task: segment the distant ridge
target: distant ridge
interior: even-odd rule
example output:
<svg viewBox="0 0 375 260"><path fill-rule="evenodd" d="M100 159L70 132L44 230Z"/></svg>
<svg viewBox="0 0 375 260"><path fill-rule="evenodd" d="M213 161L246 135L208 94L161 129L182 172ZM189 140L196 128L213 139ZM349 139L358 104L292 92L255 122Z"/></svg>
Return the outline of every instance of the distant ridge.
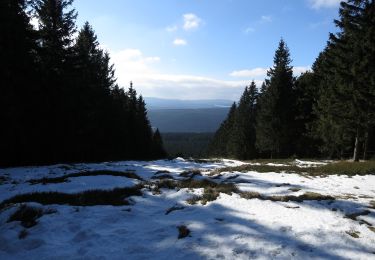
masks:
<svg viewBox="0 0 375 260"><path fill-rule="evenodd" d="M233 101L229 100L221 99L196 100L188 100L172 99L168 99L149 97L145 97L146 106L148 110L159 109L193 109L216 108L228 108L232 105Z"/></svg>

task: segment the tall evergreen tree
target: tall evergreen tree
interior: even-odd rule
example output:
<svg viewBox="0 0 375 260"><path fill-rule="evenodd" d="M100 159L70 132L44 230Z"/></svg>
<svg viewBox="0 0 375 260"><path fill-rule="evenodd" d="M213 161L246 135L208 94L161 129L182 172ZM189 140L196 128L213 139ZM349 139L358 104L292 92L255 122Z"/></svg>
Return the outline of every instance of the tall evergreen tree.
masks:
<svg viewBox="0 0 375 260"><path fill-rule="evenodd" d="M209 143L208 153L213 156L220 156L225 157L229 156L228 151L228 149L229 137L232 131L235 119L236 109L237 111L237 106L235 102L234 102L231 107L228 113L227 117L220 126L218 130L216 132L210 144Z"/></svg>
<svg viewBox="0 0 375 260"><path fill-rule="evenodd" d="M74 0L36 0L34 5L35 11L35 15L39 23L38 32L39 55L43 82L42 85L46 94L45 121L47 123L43 132L45 133L44 144L46 152L45 156L52 162L60 160L69 160L71 145L70 141L73 135L71 125L75 122L71 121L75 112L75 106L72 97L74 94L72 87L71 73L73 49L72 50L73 34L75 31L75 21L77 14L75 10L69 8Z"/></svg>
<svg viewBox="0 0 375 260"><path fill-rule="evenodd" d="M240 99L238 107L236 111L235 116L233 127L229 136L229 140L227 146L228 153L230 157L241 159L251 159L255 158L256 154L255 142L256 138L255 128L256 106L258 95L257 88L254 81L252 81L250 86L246 87Z"/></svg>
<svg viewBox="0 0 375 260"><path fill-rule="evenodd" d="M36 145L39 134L38 127L41 123L38 119L40 113L41 95L42 92L38 86L37 79L39 78L35 60L37 59L36 54L35 33L32 27L29 23L30 19L26 10L29 7L26 0L5 0L0 2L0 107L0 120L1 124L0 131L0 147L1 161L6 163L13 164L19 161L26 160L30 162L40 153L40 148ZM30 125L35 126L30 130Z"/></svg>
<svg viewBox="0 0 375 260"><path fill-rule="evenodd" d="M330 79L325 79L321 81L321 85L326 87L320 98L317 108L317 113L319 117L318 125L317 129L323 129L320 133L322 136L326 131L323 130L329 128L334 129L336 134L333 138L337 144L341 144L340 150L343 151L348 147L352 147L353 151L353 160L358 162L359 158L360 143L367 143L369 129L374 125L375 115L374 103L375 97L374 77L375 67L374 63L375 57L375 14L374 0L351 0L341 3L340 12L340 19L335 21L336 25L340 28L340 32L335 35L331 34L327 49L325 53L327 62L332 66L323 67L323 74L329 75Z"/></svg>
<svg viewBox="0 0 375 260"><path fill-rule="evenodd" d="M262 94L260 106L257 116L256 139L256 145L259 150L265 152L269 152L273 156L289 156L293 151L293 135L295 111L294 102L294 81L289 50L283 40L281 40L275 54L274 61L274 66L267 72L266 89Z"/></svg>

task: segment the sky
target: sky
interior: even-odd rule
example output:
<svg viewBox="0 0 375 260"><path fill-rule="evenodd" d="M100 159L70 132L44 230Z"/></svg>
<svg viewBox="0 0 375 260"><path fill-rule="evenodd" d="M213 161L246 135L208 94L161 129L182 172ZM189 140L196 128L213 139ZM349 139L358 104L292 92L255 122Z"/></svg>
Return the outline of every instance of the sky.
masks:
<svg viewBox="0 0 375 260"><path fill-rule="evenodd" d="M339 0L157 0L75 0L73 6L78 12L77 24L79 29L87 21L93 26L102 48L108 51L115 66L117 81L120 86L127 88L132 80L136 91L143 96L176 99L222 99L237 100L247 85L254 79L259 87L266 76L267 69L273 65L273 57L281 37L285 40L290 50L295 76L309 69L320 52L324 49L330 32L337 32L333 20L338 17Z"/></svg>

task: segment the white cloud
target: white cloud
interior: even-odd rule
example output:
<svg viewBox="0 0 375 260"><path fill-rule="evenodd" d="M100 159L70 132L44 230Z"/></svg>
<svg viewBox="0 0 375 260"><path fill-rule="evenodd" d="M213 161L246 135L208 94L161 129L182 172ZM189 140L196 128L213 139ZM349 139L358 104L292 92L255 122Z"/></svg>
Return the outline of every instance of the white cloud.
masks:
<svg viewBox="0 0 375 260"><path fill-rule="evenodd" d="M229 74L230 76L235 77L241 77L254 78L265 77L267 73L268 68L255 68L253 69L249 69L234 71Z"/></svg>
<svg viewBox="0 0 375 260"><path fill-rule="evenodd" d="M184 14L183 17L184 20L183 29L187 31L196 29L201 25L202 21L198 16L192 13L187 13L189 14Z"/></svg>
<svg viewBox="0 0 375 260"><path fill-rule="evenodd" d="M310 66L296 66L298 67L293 67L293 72L295 76L298 76L303 73L312 69L311 68Z"/></svg>
<svg viewBox="0 0 375 260"><path fill-rule="evenodd" d="M182 46L187 45L187 41L183 39L179 38L176 38L173 42L174 45L178 46Z"/></svg>
<svg viewBox="0 0 375 260"><path fill-rule="evenodd" d="M227 99L238 100L243 91L245 86L251 82L247 80L222 80L209 77L193 75L175 74L168 74L162 73L155 68L161 59L158 57L146 56L138 49L126 49L118 52L110 52L115 67L119 85L126 88L129 86L129 82L133 80L136 91L144 96L167 98L190 99L214 99L218 98ZM261 84L261 80L255 81L259 87Z"/></svg>
<svg viewBox="0 0 375 260"><path fill-rule="evenodd" d="M342 0L309 0L309 2L310 6L314 9L328 8L337 7Z"/></svg>
<svg viewBox="0 0 375 260"><path fill-rule="evenodd" d="M265 15L261 16L260 22L263 23L273 22L272 21L272 17L268 15L266 15L268 16Z"/></svg>
<svg viewBox="0 0 375 260"><path fill-rule="evenodd" d="M177 25L174 25L166 27L166 31L169 32L174 32L178 30L178 26Z"/></svg>
<svg viewBox="0 0 375 260"><path fill-rule="evenodd" d="M247 27L244 31L245 34L248 34L256 31L255 30L253 27Z"/></svg>
<svg viewBox="0 0 375 260"><path fill-rule="evenodd" d="M249 69L239 70L231 72L229 75L233 77L252 78L262 79L266 77L268 68L264 68L258 67L259 68ZM300 74L309 70L310 70L310 67L308 66L296 66L298 67L293 67L293 72L295 76L299 76Z"/></svg>

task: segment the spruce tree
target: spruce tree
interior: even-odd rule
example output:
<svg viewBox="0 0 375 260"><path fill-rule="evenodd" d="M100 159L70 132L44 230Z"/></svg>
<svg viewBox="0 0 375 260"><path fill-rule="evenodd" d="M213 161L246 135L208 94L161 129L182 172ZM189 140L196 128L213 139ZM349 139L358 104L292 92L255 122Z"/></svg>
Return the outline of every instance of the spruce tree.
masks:
<svg viewBox="0 0 375 260"><path fill-rule="evenodd" d="M366 153L366 139L368 139L368 133L374 124L375 112L374 106L375 94L374 74L375 70L374 66L375 50L375 29L374 2L367 0L351 0L341 3L340 12L340 19L335 21L336 24L340 29L339 33L330 35L330 39L325 53L326 61L330 66L324 66L322 74L327 76L321 81L321 85L326 87L319 100L319 103L316 110L319 117L317 124L317 129L320 130L321 136L325 133L324 129L333 128L334 137L335 143L340 144L341 155L347 149L352 147L353 151L353 160L358 162L361 143L364 143L364 157ZM331 140L329 139L325 141L326 146Z"/></svg>
<svg viewBox="0 0 375 260"><path fill-rule="evenodd" d="M294 81L289 50L283 40L281 40L275 54L274 61L274 66L267 71L266 89L264 93L262 93L260 107L257 115L256 140L256 146L261 151L270 153L271 157L276 156L289 156L293 151L293 138L295 110L294 103Z"/></svg>
<svg viewBox="0 0 375 260"><path fill-rule="evenodd" d="M74 122L75 106L73 98L74 94L71 71L73 50L72 46L73 38L73 34L76 30L75 25L76 14L75 10L70 8L73 0L36 0L34 5L35 11L35 16L39 22L38 31L39 54L42 77L42 87L47 97L44 117L46 123L44 131L45 136L44 141L45 151L46 149L45 160L52 162L70 160L71 150L71 141L74 135L74 128L71 127Z"/></svg>
<svg viewBox="0 0 375 260"><path fill-rule="evenodd" d="M256 157L255 138L256 137L255 130L256 102L257 102L258 92L254 81L252 81L250 86L246 87L240 99L239 104L234 117L234 121L227 146L228 154L231 157L241 159L252 159Z"/></svg>
<svg viewBox="0 0 375 260"><path fill-rule="evenodd" d="M39 126L41 122L39 119L42 105L42 92L38 85L39 78L36 60L36 35L30 23L30 16L26 11L29 7L27 1L23 0L5 0L0 2L0 108L0 144L1 164L6 165L14 165L20 162L29 163L38 158L41 151L38 145L38 140L40 135Z"/></svg>
<svg viewBox="0 0 375 260"><path fill-rule="evenodd" d="M152 158L155 159L165 158L167 155L167 153L164 148L162 137L159 131L159 129L155 129L157 130L153 133L152 142Z"/></svg>
<svg viewBox="0 0 375 260"><path fill-rule="evenodd" d="M208 152L210 155L215 156L227 157L228 155L228 149L229 137L232 131L234 123L237 106L235 102L234 102L231 107L228 113L227 117L220 126L209 145Z"/></svg>

